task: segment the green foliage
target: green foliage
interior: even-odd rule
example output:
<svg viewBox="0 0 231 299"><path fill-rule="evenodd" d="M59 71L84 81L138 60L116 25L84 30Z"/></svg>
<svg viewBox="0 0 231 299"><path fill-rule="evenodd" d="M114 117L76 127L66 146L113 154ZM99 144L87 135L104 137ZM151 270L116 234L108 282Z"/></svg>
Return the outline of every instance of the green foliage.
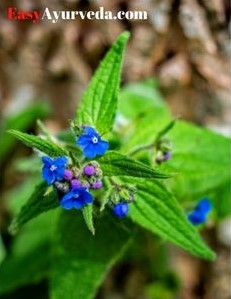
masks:
<svg viewBox="0 0 231 299"><path fill-rule="evenodd" d="M163 238L171 241L186 250L195 255L205 259L214 260L215 255L204 243L199 236L197 231L187 220L182 210L173 195L159 182L154 183L143 180L136 181L137 190L136 199L133 204L130 205L130 216L133 221ZM132 180L133 184L134 180Z"/></svg>
<svg viewBox="0 0 231 299"><path fill-rule="evenodd" d="M109 151L97 160L103 172L104 189L96 191L93 204L89 204L80 211L57 211L59 218L56 223L56 208L59 204L57 192L43 182L37 186L26 203L25 196L29 194L34 183L38 178L37 173L33 174L34 178L30 177L29 184L22 186L23 197L17 194L17 190L11 196L16 197L21 207L20 211L11 224L10 231L15 232L30 220L35 219L23 227L19 236L13 243L12 252L4 259L0 272L0 295L21 286L38 281L51 274L50 291L52 299L93 298L108 271L121 256L132 239L134 228L145 229L165 240L170 241L196 256L209 260L214 260L215 254L204 242L195 228L189 222L176 198L186 203L192 200L196 201L203 196L211 197L221 217L228 214L227 198L230 193L228 168L230 152L228 139L181 121L174 123L157 89L155 82L149 80L145 82L132 84L122 90L119 97L119 112L130 119L130 124L117 131L120 140L116 145L124 154L114 151ZM84 124L95 127L101 135L111 132L116 111L122 61L129 34L123 32L105 57L83 96L83 100L78 110L77 121L80 126ZM82 152L75 144L75 138L67 131L59 135L60 146L54 142L41 122L40 127L48 139L44 139L15 130L9 130L12 135L28 145L52 157L67 155L75 166L72 170L78 174L89 161L83 157ZM131 200L135 192L134 201L129 204L129 220L116 219L105 211L105 207L113 208L113 196L118 196L118 201L127 199L123 196L127 191L129 186L133 195L127 194ZM170 138L173 144L173 157L156 170L155 155L155 142L163 137ZM150 296L160 296L164 293L167 299L176 291L169 292L164 284L151 286ZM32 161L21 163L21 170L38 169L38 165ZM143 150L145 164L138 160L133 159L128 155L140 158ZM165 185L156 179L172 178ZM91 185L95 178L85 176L83 180L88 179ZM20 207L12 205L11 210L14 214ZM101 179L101 171L97 168L96 178ZM179 172L179 175L171 176L168 172ZM55 226L55 233L52 239L50 238ZM174 194L165 187L172 187ZM45 211L49 212L37 217ZM100 214L104 209L104 215Z"/></svg>
<svg viewBox="0 0 231 299"><path fill-rule="evenodd" d="M15 161L13 167L14 167L14 171L22 173L35 173L39 174L40 177L41 175L40 176L41 168L41 158L37 155L32 155L32 156L20 159Z"/></svg>
<svg viewBox="0 0 231 299"><path fill-rule="evenodd" d="M14 136L28 146L36 149L43 152L48 155L52 157L67 155L67 153L63 148L52 142L48 141L36 136L25 133L15 130L8 130L9 133Z"/></svg>
<svg viewBox="0 0 231 299"><path fill-rule="evenodd" d="M197 200L201 197L208 196L214 200L218 214L221 210L222 215L227 215L230 211L229 205L226 205L226 208L220 209L221 206L224 207L230 197L230 186L229 182L230 178L230 140L227 138L210 131L182 121L178 121L176 125L170 133L169 136L174 142L174 146L172 159L168 163L168 168L174 171L179 170L180 174L173 179L173 190L182 201L186 201ZM219 190L219 194L217 194L217 190Z"/></svg>
<svg viewBox="0 0 231 299"><path fill-rule="evenodd" d="M230 206L229 202L230 194L230 185L229 181L230 169L230 141L229 139L211 131L183 121L176 121L175 126L167 133L167 137L172 141L173 147L172 158L167 162L160 166L160 170L179 173L173 177L171 186L178 199L185 202L197 201L201 198L207 196L213 201L216 213L219 218L227 216L230 212ZM146 94L150 94L150 89L145 82L137 83L142 92L136 99L136 107L144 107L148 106L149 109L144 108L142 113L138 113L131 114L134 118L128 128L122 147L122 151L126 153L134 152L138 148L152 143L170 120L170 115L166 112L167 108L163 105L163 110L159 109L160 105L155 101L153 95L148 101ZM129 109L129 105L132 101L133 93L131 89L131 94L123 104L119 105L120 111L126 115L126 111ZM154 163L154 152L149 151L149 163Z"/></svg>
<svg viewBox="0 0 231 299"><path fill-rule="evenodd" d="M47 253L49 249L48 244L45 242L40 244L37 248L33 248L29 253L23 256L19 255L13 255L7 258L2 264L0 268L0 277L1 281L0 288L0 295L6 293L11 292L16 289L22 286L30 284L37 283L43 279L46 275L46 274L49 269L49 264L50 260L48 255L47 257Z"/></svg>
<svg viewBox="0 0 231 299"><path fill-rule="evenodd" d="M151 108L151 110L155 109L155 114L160 113L164 115L169 115L167 110L166 105L157 87L156 83L153 79L149 79L142 82L131 83L123 88L121 90L119 94L118 103L118 109L120 113L124 116L130 118L135 118L142 114L148 112Z"/></svg>
<svg viewBox="0 0 231 299"><path fill-rule="evenodd" d="M77 118L78 124L86 124L95 127L101 134L106 132L110 132L113 125L115 115L117 106L117 100L119 88L121 69L124 51L125 49L126 43L129 37L129 32L125 32L119 36L119 37L107 54L90 82L88 87L83 96L82 102L78 110Z"/></svg>
<svg viewBox="0 0 231 299"><path fill-rule="evenodd" d="M84 219L86 224L88 228L94 236L95 232L95 231L93 219L93 205L91 204L89 204L85 206L82 210Z"/></svg>
<svg viewBox="0 0 231 299"><path fill-rule="evenodd" d="M125 176L145 178L156 179L165 179L170 177L172 176L166 173L162 173L140 162L134 160L126 156L114 151L108 151L105 155L98 159L99 162L103 171L104 176Z"/></svg>
<svg viewBox="0 0 231 299"><path fill-rule="evenodd" d="M1 264L4 259L6 255L6 250L2 240L1 235L0 236L0 266Z"/></svg>
<svg viewBox="0 0 231 299"><path fill-rule="evenodd" d="M34 175L30 175L24 182L19 185L16 186L12 189L7 192L4 197L4 202L12 215L14 216L19 213L23 205L27 202L31 195L34 191L35 187L37 184L41 179L41 175L36 174Z"/></svg>
<svg viewBox="0 0 231 299"><path fill-rule="evenodd" d="M29 199L21 209L19 213L13 220L9 228L10 232L13 233L17 232L20 227L35 217L42 213L55 208L59 205L56 192L52 190L47 194L46 195L47 190L47 186L45 182L42 182L37 186L32 194Z"/></svg>
<svg viewBox="0 0 231 299"><path fill-rule="evenodd" d="M15 138L7 134L7 130L12 129L18 130L22 130L22 131L27 129L30 128L37 118L43 118L49 114L50 108L46 102L39 102L39 103L31 105L18 113L2 120L1 122L0 129L0 160L2 160L9 152L13 146L15 146L16 142Z"/></svg>
<svg viewBox="0 0 231 299"><path fill-rule="evenodd" d="M62 212L57 229L56 238L56 255L53 260L53 268L51 284L51 299L66 299L80 298L89 299L94 298L97 289L105 277L109 270L119 258L126 248L129 243L132 234L129 230L121 229L116 221L110 216L105 216L96 223L97 236L95 237L89 233L84 223L82 218L78 216L76 211L71 212Z"/></svg>
<svg viewBox="0 0 231 299"><path fill-rule="evenodd" d="M147 112L139 116L133 120L129 131L127 135L124 139L124 143L121 150L126 153L129 153L138 147L153 143L158 135L166 126L172 119L162 111L157 112L155 109L149 109Z"/></svg>
<svg viewBox="0 0 231 299"><path fill-rule="evenodd" d="M48 276L50 271L51 257L51 247L50 240L54 225L54 214L53 211L39 217L24 227L20 234L15 238L11 247L11 251L0 266L0 295L11 292L16 289L23 286L40 282L43 279Z"/></svg>

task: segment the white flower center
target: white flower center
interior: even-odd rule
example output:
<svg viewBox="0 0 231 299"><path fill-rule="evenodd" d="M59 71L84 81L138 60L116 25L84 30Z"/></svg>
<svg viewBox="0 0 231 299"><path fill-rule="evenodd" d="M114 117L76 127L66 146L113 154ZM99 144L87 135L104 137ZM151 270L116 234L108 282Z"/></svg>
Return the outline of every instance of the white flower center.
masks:
<svg viewBox="0 0 231 299"><path fill-rule="evenodd" d="M92 141L94 144L98 143L98 137L94 136L93 138L92 136Z"/></svg>
<svg viewBox="0 0 231 299"><path fill-rule="evenodd" d="M72 197L76 198L79 198L79 194L76 194Z"/></svg>
<svg viewBox="0 0 231 299"><path fill-rule="evenodd" d="M52 172L57 169L57 166L53 165L50 167L50 171L52 171Z"/></svg>

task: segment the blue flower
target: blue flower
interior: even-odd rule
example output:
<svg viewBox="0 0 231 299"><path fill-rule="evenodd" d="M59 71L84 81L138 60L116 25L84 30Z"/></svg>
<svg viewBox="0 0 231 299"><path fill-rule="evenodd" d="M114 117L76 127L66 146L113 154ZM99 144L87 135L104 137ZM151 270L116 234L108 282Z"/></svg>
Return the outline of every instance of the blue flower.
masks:
<svg viewBox="0 0 231 299"><path fill-rule="evenodd" d="M211 211L212 207L210 200L208 198L204 198L200 200L195 208L195 210L203 212L203 213L207 214Z"/></svg>
<svg viewBox="0 0 231 299"><path fill-rule="evenodd" d="M49 158L51 157L46 156L42 157L43 166L42 171L42 176L43 178L47 183L49 185L53 184L56 181L61 181L63 178L63 176L67 162L67 158L64 156L58 157L53 159Z"/></svg>
<svg viewBox="0 0 231 299"><path fill-rule="evenodd" d="M109 143L101 139L100 135L92 128L90 127L85 127L83 132L81 136L78 137L77 141L77 145L78 145L83 148L83 152L86 157L89 158L93 158L97 156L101 156L106 152L109 147Z"/></svg>
<svg viewBox="0 0 231 299"><path fill-rule="evenodd" d="M199 225L205 223L207 219L207 217L212 208L211 202L206 198L204 198L200 200L194 209L188 216L188 220L194 225Z"/></svg>
<svg viewBox="0 0 231 299"><path fill-rule="evenodd" d="M113 209L114 213L117 217L122 218L126 216L128 212L128 203L126 202L121 202L117 204L116 204Z"/></svg>
<svg viewBox="0 0 231 299"><path fill-rule="evenodd" d="M77 187L79 188L74 188L70 191L64 195L60 202L60 203L63 208L68 210L73 208L80 209L84 206L88 204L93 202L93 198L92 194L87 191L86 188L82 187Z"/></svg>
<svg viewBox="0 0 231 299"><path fill-rule="evenodd" d="M206 216L204 213L196 210L192 211L188 216L188 220L194 225L197 225L205 223L207 217Z"/></svg>

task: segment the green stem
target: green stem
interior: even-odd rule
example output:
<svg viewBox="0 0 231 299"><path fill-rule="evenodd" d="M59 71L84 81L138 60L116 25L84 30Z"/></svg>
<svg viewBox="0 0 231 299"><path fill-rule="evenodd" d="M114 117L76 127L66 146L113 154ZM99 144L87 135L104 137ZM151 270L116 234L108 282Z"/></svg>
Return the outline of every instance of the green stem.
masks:
<svg viewBox="0 0 231 299"><path fill-rule="evenodd" d="M69 155L71 159L73 164L78 166L79 167L80 167L80 163L79 162L71 151L69 151Z"/></svg>
<svg viewBox="0 0 231 299"><path fill-rule="evenodd" d="M143 150L148 150L156 146L156 145L160 140L168 131L172 129L175 124L176 120L177 119L174 119L163 128L157 135L155 139L152 143L145 145L140 146L135 148L136 149L131 150L130 153L128 153L129 156L133 156L139 152Z"/></svg>
<svg viewBox="0 0 231 299"><path fill-rule="evenodd" d="M145 145L134 148L133 150L128 153L129 156L133 156L139 152L144 150L148 150L155 146L156 142L155 140L155 142Z"/></svg>

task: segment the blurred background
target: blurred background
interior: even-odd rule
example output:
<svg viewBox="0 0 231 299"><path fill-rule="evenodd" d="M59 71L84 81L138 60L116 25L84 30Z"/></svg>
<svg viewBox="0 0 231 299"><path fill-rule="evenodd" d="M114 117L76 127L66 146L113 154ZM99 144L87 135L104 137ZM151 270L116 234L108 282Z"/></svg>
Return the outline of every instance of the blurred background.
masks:
<svg viewBox="0 0 231 299"><path fill-rule="evenodd" d="M7 192L24 181L25 177L14 173L11 166L18 158L25 157L32 153L23 146L15 143L10 137L3 133L6 128L15 128L30 132L36 132L36 118L43 119L47 127L54 133L68 126L68 120L75 115L76 107L87 84L102 58L118 35L125 30L129 30L131 34L123 68L122 85L148 78L155 78L163 97L174 115L201 125L209 127L226 135L230 135L229 129L231 108L230 95L230 52L231 46L229 37L230 17L230 2L225 0L116 0L112 1L104 0L49 0L51 1L19 0L12 1L1 0L0 7L0 95L1 129L0 169L1 173L0 188L1 193L0 206L0 227L5 245L11 242L7 231L10 214L2 200ZM231 298L229 283L230 276L228 223L222 223L218 233L211 230L207 236L218 250L218 258L214 264L208 264L195 259L179 250L172 249L171 263L181 282L180 299L225 299ZM55 24L44 22L33 23L7 20L7 7L16 7L23 10L42 10L49 5L50 10L96 10L101 6L110 11L129 10L148 10L149 19L142 21L121 21L91 20L60 21ZM115 299L126 298L135 299L150 298L161 299L174 298L166 295L145 297L144 290L147 283L147 274L140 264L133 263L128 265L124 264L112 270L96 298ZM45 298L46 283L42 282L34 286L24 287L15 293L0 298ZM170 274L166 281L174 286L176 282Z"/></svg>

